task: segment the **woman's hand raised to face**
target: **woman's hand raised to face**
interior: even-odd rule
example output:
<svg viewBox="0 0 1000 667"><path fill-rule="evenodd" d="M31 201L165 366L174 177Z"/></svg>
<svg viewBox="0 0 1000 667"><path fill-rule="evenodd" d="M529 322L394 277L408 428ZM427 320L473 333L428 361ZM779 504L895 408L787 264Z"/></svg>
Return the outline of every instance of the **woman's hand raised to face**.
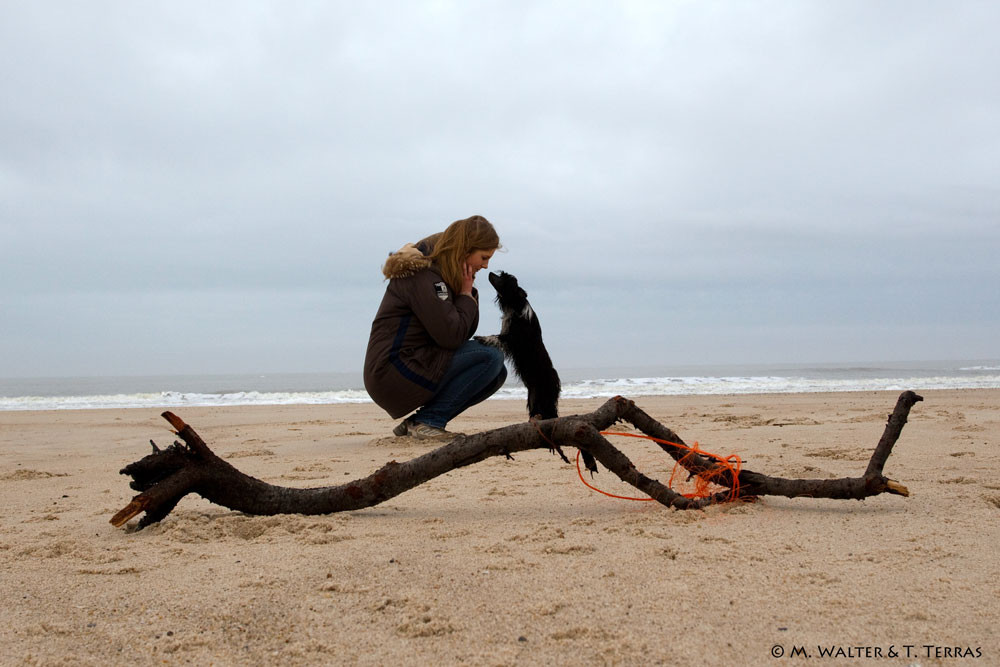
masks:
<svg viewBox="0 0 1000 667"><path fill-rule="evenodd" d="M472 289L476 271L472 268L468 262L464 262L463 265L462 288L461 293L472 297Z"/></svg>

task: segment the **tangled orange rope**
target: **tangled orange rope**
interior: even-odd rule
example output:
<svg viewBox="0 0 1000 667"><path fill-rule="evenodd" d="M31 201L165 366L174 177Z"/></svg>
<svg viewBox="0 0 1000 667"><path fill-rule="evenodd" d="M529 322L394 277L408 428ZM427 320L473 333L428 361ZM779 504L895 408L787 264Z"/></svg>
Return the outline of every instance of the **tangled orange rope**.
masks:
<svg viewBox="0 0 1000 667"><path fill-rule="evenodd" d="M729 500L734 500L739 497L739 474L742 464L741 458L735 454L725 457L699 449L697 441L693 447L664 440L643 434L603 431L601 435L612 435L646 439L688 451L681 459L675 461L667 486L673 488L674 479L678 471L678 467L683 465L688 459L700 454L716 460L720 463L711 470L696 475L695 488L693 492L681 494L688 498L705 498L711 496L710 487L719 477L728 472L731 476L733 484L730 489ZM580 465L580 453L578 449L576 460L578 476L585 486L604 495L618 499L638 501L652 501L654 498L640 498L616 495L602 490L588 483L584 477Z"/></svg>

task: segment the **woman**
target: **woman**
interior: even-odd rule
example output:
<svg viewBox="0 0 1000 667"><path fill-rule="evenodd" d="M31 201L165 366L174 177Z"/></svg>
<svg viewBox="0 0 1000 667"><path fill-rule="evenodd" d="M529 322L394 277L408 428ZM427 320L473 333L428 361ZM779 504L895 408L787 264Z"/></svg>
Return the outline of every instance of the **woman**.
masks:
<svg viewBox="0 0 1000 667"><path fill-rule="evenodd" d="M429 237L416 244L408 244L390 256L382 269L389 283L371 329L364 367L365 387L372 399L395 419L416 410L393 430L394 434L428 438L454 435L444 430L448 422L463 411L492 395L507 379L502 354L498 349L470 340L478 325L479 314L478 291L472 286L476 271L487 268L500 243L492 224L480 215L453 222L444 232Z"/></svg>

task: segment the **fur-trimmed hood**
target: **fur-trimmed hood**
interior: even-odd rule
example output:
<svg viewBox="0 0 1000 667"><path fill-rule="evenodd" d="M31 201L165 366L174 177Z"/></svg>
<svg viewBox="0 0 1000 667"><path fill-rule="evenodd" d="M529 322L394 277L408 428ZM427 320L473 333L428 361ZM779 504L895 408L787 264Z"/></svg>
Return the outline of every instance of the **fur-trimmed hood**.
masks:
<svg viewBox="0 0 1000 667"><path fill-rule="evenodd" d="M386 279L391 279L408 277L431 265L431 260L414 244L408 243L395 252L390 254L382 268L382 273Z"/></svg>
<svg viewBox="0 0 1000 667"><path fill-rule="evenodd" d="M411 243L406 244L398 250L390 254L382 268L383 275L387 279L403 278L411 276L423 269L430 267L432 262L429 256L433 250L436 241L440 234L439 232L424 239L415 244Z"/></svg>

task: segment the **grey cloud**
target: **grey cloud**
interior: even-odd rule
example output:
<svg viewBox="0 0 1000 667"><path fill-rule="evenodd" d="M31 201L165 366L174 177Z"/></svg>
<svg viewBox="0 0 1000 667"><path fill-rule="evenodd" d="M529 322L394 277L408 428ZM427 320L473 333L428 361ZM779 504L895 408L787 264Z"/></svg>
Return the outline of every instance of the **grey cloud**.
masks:
<svg viewBox="0 0 1000 667"><path fill-rule="evenodd" d="M9 4L0 9L0 75L7 91L0 115L0 305L6 314L0 349L13 363L0 374L59 374L77 367L60 346L95 343L100 368L161 370L155 349L185 350L193 369L203 358L235 372L269 357L274 365L352 370L382 289L378 268L386 252L475 212L494 220L508 249L493 262L518 273L553 324L546 327L565 363L584 366L601 342L632 336L627 355L669 362L671 354L622 322L687 323L679 356L706 362L749 355L780 361L803 331L837 330L836 340L793 345L802 357L871 358L894 350L871 342L865 331L926 331L926 344L912 343L906 355L991 356L1000 310L989 286L997 283L999 142L994 125L1000 100L993 29L1000 11L988 3L404 3ZM212 335L232 340L224 356L172 331L144 304L177 293ZM102 321L132 334L130 346L102 332ZM294 338L313 340L298 356L279 353ZM216 297L267 307L219 308ZM604 300L610 315L597 321L587 309ZM79 339L57 318L72 311ZM139 335L139 318L156 321Z"/></svg>

